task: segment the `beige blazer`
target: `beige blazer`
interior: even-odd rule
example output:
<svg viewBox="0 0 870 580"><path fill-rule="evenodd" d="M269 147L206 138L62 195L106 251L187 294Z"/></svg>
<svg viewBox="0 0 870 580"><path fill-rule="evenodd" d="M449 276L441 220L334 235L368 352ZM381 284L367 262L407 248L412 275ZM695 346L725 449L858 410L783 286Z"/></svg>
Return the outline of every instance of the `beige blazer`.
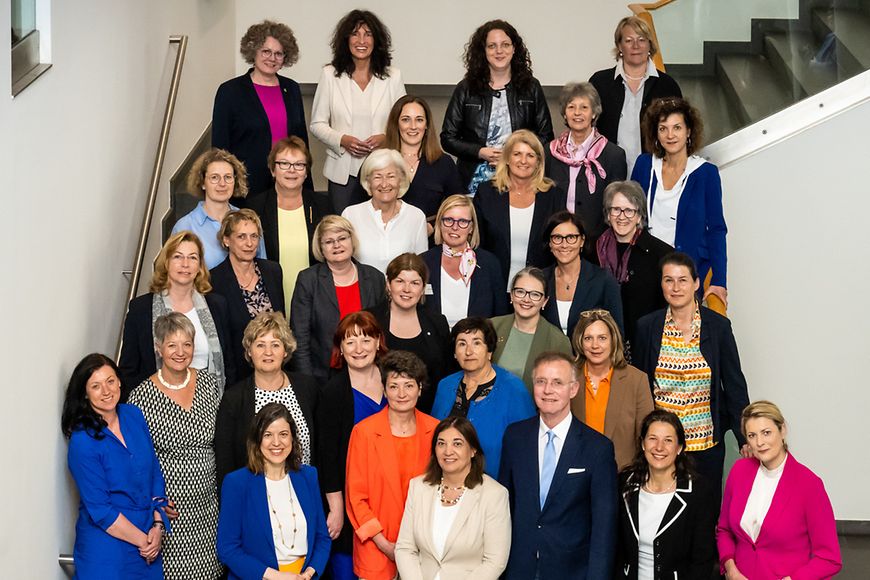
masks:
<svg viewBox="0 0 870 580"><path fill-rule="evenodd" d="M395 550L396 562L401 580L430 580L440 573L440 580L497 580L506 567L511 544L511 523L507 489L485 474L483 483L472 489L466 490L446 541L443 557L439 558L435 555L432 530L435 502L438 494L437 487L424 483L422 475L411 480L407 499Z"/></svg>
<svg viewBox="0 0 870 580"><path fill-rule="evenodd" d="M654 407L648 376L637 368L629 365L621 369L613 369L609 396L605 414L604 435L613 442L617 466L619 471L631 463L637 451L641 425L646 415L653 411ZM580 370L581 388L571 402L572 412L577 419L585 423L585 401L586 397L583 377L585 372L585 364Z"/></svg>
<svg viewBox="0 0 870 580"><path fill-rule="evenodd" d="M352 85L354 81L346 73L336 78L334 66L328 65L323 68L315 94L312 108L310 128L311 133L327 147L323 173L326 178L335 183L346 185L351 170L352 156L340 146L342 134L352 134L353 123L352 96ZM373 77L365 91L371 91L372 134L384 133L390 110L395 102L406 93L400 71L390 66L386 79Z"/></svg>

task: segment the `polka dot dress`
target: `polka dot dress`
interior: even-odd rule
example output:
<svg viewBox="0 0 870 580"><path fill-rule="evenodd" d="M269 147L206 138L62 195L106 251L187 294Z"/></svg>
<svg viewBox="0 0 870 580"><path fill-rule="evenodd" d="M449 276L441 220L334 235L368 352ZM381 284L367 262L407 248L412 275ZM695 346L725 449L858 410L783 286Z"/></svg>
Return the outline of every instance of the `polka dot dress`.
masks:
<svg viewBox="0 0 870 580"><path fill-rule="evenodd" d="M147 422L166 483L167 496L176 503L180 516L172 522L172 532L163 538L163 569L166 580L217 579L223 571L216 552L216 537L218 517L218 501L216 489L216 471L213 444L219 396L215 377L207 372L198 371L192 408L186 411L158 389L148 378L131 393L128 401L142 410Z"/></svg>
<svg viewBox="0 0 870 580"><path fill-rule="evenodd" d="M275 402L283 404L289 411L295 422L297 427L297 437L299 445L302 450L302 463L311 465L311 441L309 429L303 412L298 402L294 391L291 384L276 391L271 391L255 388L255 413L260 411L266 404Z"/></svg>

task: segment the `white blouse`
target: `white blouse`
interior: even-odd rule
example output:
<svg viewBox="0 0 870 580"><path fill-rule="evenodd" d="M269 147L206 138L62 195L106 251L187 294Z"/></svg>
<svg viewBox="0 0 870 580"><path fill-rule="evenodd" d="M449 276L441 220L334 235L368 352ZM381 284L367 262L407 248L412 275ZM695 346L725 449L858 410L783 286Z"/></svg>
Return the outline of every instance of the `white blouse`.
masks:
<svg viewBox="0 0 870 580"><path fill-rule="evenodd" d="M190 367L199 370L208 369L209 363L209 355L210 351L208 341L208 337L202 325L196 309L194 308L183 314L192 322L194 329L194 351Z"/></svg>
<svg viewBox="0 0 870 580"><path fill-rule="evenodd" d="M288 476L276 482L265 477L272 536L274 541L277 561L281 564L290 563L301 557L305 557L308 551L307 540L307 522L295 491Z"/></svg>
<svg viewBox="0 0 870 580"><path fill-rule="evenodd" d="M781 478L786 461L784 460L777 468L770 470L760 464L749 495L740 523L742 529L749 535L753 542L757 540L761 528Z"/></svg>
<svg viewBox="0 0 870 580"><path fill-rule="evenodd" d="M349 220L354 227L359 244L356 250L356 256L359 261L372 266L384 273L391 260L402 253L409 252L420 254L428 249L426 218L421 210L409 204L401 202L398 213L385 224L380 210L376 210L370 200L365 202L349 206L343 211L342 216Z"/></svg>
<svg viewBox="0 0 870 580"><path fill-rule="evenodd" d="M457 504L450 506L443 506L441 502L438 494L436 494L434 500L434 507L432 525L432 536L435 555L439 559L443 558L447 540L465 495L461 496ZM440 573L435 576L433 580L440 580Z"/></svg>
<svg viewBox="0 0 870 580"><path fill-rule="evenodd" d="M520 209L510 206L509 211L510 235L510 267L507 280L512 280L516 273L526 266L526 261L528 253L529 240L534 211L535 202L527 208Z"/></svg>
<svg viewBox="0 0 870 580"><path fill-rule="evenodd" d="M674 492L658 494L654 494L641 489L639 493L638 518L638 580L654 580L654 542L667 508L674 496Z"/></svg>
<svg viewBox="0 0 870 580"><path fill-rule="evenodd" d="M560 325L561 329L565 334L570 336L568 332L568 322L570 309L572 304L572 300L566 301L556 301Z"/></svg>
<svg viewBox="0 0 870 580"><path fill-rule="evenodd" d="M441 310L451 328L460 320L467 317L468 308L470 297L470 282L467 286L462 279L457 280L453 278L441 267Z"/></svg>

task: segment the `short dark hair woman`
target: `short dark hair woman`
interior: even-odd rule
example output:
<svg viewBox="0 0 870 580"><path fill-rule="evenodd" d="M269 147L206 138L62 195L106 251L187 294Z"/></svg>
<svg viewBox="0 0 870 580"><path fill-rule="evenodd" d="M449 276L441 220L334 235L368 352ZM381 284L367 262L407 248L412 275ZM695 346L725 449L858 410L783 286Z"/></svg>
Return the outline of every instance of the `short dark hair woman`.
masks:
<svg viewBox="0 0 870 580"><path fill-rule="evenodd" d="M425 473L411 480L396 549L396 561L401 578L409 580L420 580L437 577L498 578L506 566L510 547L511 529L507 490L484 472L484 455L473 424L464 417L452 416L440 421L433 434L431 457Z"/></svg>
<svg viewBox="0 0 870 580"><path fill-rule="evenodd" d="M250 424L247 437L247 466L230 473L222 485L220 518L218 527L217 548L220 558L229 567L229 578L240 580L250 578L278 579L287 577L281 573L291 573L293 578L308 580L324 572L331 544L326 525L315 468L302 464L295 422L287 408L280 403L269 403L260 410Z"/></svg>
<svg viewBox="0 0 870 580"><path fill-rule="evenodd" d="M442 126L441 141L446 151L457 156L459 170L463 184L472 194L476 192L478 185L491 179L495 172L495 166L502 153L502 148L512 132L521 129L529 129L543 145L553 139L552 121L541 85L532 75L531 58L521 36L511 24L503 20L491 20L477 28L466 45L464 54L465 76L456 87L447 108Z"/></svg>

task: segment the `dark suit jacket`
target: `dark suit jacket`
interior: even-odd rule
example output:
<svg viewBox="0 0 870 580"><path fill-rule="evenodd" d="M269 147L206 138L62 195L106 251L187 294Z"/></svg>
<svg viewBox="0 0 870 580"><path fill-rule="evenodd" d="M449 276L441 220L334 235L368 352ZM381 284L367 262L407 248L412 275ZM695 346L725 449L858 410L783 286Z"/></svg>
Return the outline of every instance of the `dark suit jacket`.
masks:
<svg viewBox="0 0 870 580"><path fill-rule="evenodd" d="M475 250L477 261L476 269L471 278L469 300L467 316L479 316L487 318L507 313L509 309L508 298L504 276L497 258L488 251L479 248ZM442 246L437 246L420 255L429 269L429 283L433 294L426 296L426 306L439 314L442 314L441 299L441 266Z"/></svg>
<svg viewBox="0 0 870 580"><path fill-rule="evenodd" d="M245 74L222 83L215 96L212 123L212 146L230 151L246 165L249 194L253 197L270 187L274 183L266 161L272 146L271 130L268 118L250 76L250 68ZM307 127L299 85L291 79L278 75L279 84L281 88L286 109L288 136L299 136L308 145ZM305 182L309 189L313 189L310 174Z"/></svg>
<svg viewBox="0 0 870 580"><path fill-rule="evenodd" d="M580 313L587 310L601 308L609 311L622 332L623 328L623 317L619 286L614 277L599 267L583 259L568 318L568 336L570 337L580 317ZM542 312L543 316L554 325L561 329L556 296L555 266L550 266L544 270L547 280L547 286L550 295L549 300Z"/></svg>
<svg viewBox="0 0 870 580"><path fill-rule="evenodd" d="M419 351L412 351L425 363L428 373L428 381L417 403L417 407L425 413L430 413L437 386L441 379L458 369L453 356L453 349L450 340L450 330L446 318L419 303L416 310L422 333L422 337ZM374 315L385 335L388 350L398 348L395 338L389 331L390 325L390 300L385 300L374 307L367 309Z"/></svg>
<svg viewBox="0 0 870 580"><path fill-rule="evenodd" d="M216 421L214 446L217 471L217 483L219 488L226 475L247 465L246 437L255 414L255 389L254 376L250 375L225 391L220 404ZM320 395L318 386L312 377L289 371L288 376L294 393L305 418L311 439L311 457L314 464L316 445L315 419Z"/></svg>
<svg viewBox="0 0 870 580"><path fill-rule="evenodd" d="M406 202L419 208L426 216L428 221L433 222L442 201L452 194L467 194L467 184L463 185L460 179L458 170L453 160L449 155L444 154L431 165L426 161L425 157L421 158L408 190L401 199Z"/></svg>
<svg viewBox="0 0 870 580"><path fill-rule="evenodd" d="M275 188L271 187L267 191L248 200L247 207L257 213L260 218L263 230L264 242L268 259L279 262L280 258L280 249L278 233L278 217L277 194ZM317 226L325 216L335 213L328 196L316 193L305 187L302 192L303 205L309 243L309 264L315 264L316 260L311 250L314 232Z"/></svg>
<svg viewBox="0 0 870 580"><path fill-rule="evenodd" d="M236 277L228 258L210 271L211 281L214 293L223 297L227 303L228 313L230 338L235 358L235 366L237 380L249 376L253 370L245 358L242 343L244 332L251 319ZM261 259L255 259L261 274L264 288L270 299L273 309L278 312L286 313L283 292L283 279L281 267L277 262Z"/></svg>
<svg viewBox="0 0 870 580"><path fill-rule="evenodd" d="M600 96L603 109L596 125L599 131L613 143L617 144L618 128L625 97L625 87L621 78L614 78L616 68L615 67L599 71L592 75L589 81L596 89ZM641 121L649 104L655 99L669 97L681 97L682 93L679 86L674 79L662 71L658 71L659 77L650 76L645 80L640 115ZM644 146L644 152L648 152Z"/></svg>
<svg viewBox="0 0 870 580"><path fill-rule="evenodd" d="M473 200L478 219L479 232L481 238L480 247L490 252L496 256L501 267L505 288L509 283L508 276L510 271L511 253L511 234L509 196L508 192L499 193L491 182L484 182L479 186L478 191ZM525 264L543 268L553 263L553 257L543 238L543 234L548 220L555 212L565 209L565 192L553 186L549 191L536 194Z"/></svg>
<svg viewBox="0 0 870 580"><path fill-rule="evenodd" d="M615 546L617 507L617 486L613 447L610 440L573 418L564 443L544 507L540 507L540 490L538 461L539 418L535 417L509 425L504 435L499 480L509 491L512 523L512 542L505 576L506 580L562 580L567 578L585 580L603 580L611 578Z"/></svg>
<svg viewBox="0 0 870 580"><path fill-rule="evenodd" d="M340 320L339 306L331 271L326 263L317 263L299 273L292 298L290 323L297 342L297 348L293 359L294 369L302 373L312 375L319 379L325 380L328 374L334 334ZM385 297L385 277L380 271L373 267L356 262L362 309L366 309L376 305Z"/></svg>
<svg viewBox="0 0 870 580"><path fill-rule="evenodd" d="M677 488L666 510L654 541L655 580L671 580L675 578L694 580L710 580L716 557L714 534L719 506L707 483L699 479L681 479L677 480ZM620 477L619 528L615 577L636 580L638 576L638 560L639 484L626 482L627 476Z"/></svg>
<svg viewBox="0 0 870 580"><path fill-rule="evenodd" d="M741 412L749 403L748 390L746 380L742 372L736 343L729 319L703 306L700 310L701 321L700 350L712 372L711 397L711 410L714 429L714 439L718 444L729 429L733 432L740 446L746 443L740 427ZM655 371L661 349L661 340L667 308L643 316L638 322L636 339L633 348L633 365L648 374L651 385L655 388Z"/></svg>
<svg viewBox="0 0 870 580"><path fill-rule="evenodd" d="M593 167L596 177L596 185L594 191L590 193L585 168L581 168L575 180L575 204L571 211L579 216L585 228L587 237L597 236L607 227L604 218L603 198L604 190L609 183L627 179L627 168L625 152L613 142L609 141L597 159L604 171L605 177L601 176L597 169ZM559 189L567 193L570 183L570 166L552 156L549 143L545 147L545 174L554 181Z"/></svg>
<svg viewBox="0 0 870 580"><path fill-rule="evenodd" d="M122 386L122 402L127 400L128 394L144 380L157 371L152 322L152 306L153 294L149 292L135 298L130 302L125 320L123 334L123 343L118 364ZM232 385L236 380L235 357L229 327L226 299L219 295L210 293L204 295L207 304L215 324L223 356L226 385Z"/></svg>

